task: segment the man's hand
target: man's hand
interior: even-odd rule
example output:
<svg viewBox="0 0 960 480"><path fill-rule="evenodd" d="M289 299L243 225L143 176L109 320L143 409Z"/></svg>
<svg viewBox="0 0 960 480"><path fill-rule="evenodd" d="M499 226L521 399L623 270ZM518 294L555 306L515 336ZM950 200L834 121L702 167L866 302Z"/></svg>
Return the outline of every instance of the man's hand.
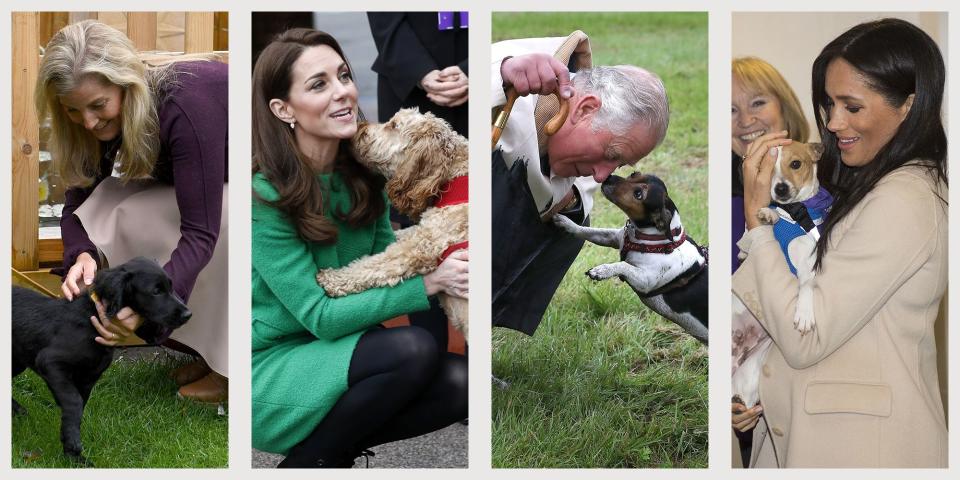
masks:
<svg viewBox="0 0 960 480"><path fill-rule="evenodd" d="M521 97L531 93L543 95L548 95L559 91L561 97L567 99L573 96L574 91L570 83L569 73L565 65L551 55L540 53L535 53L508 58L501 63L500 69L501 77L505 85L514 87Z"/></svg>
<svg viewBox="0 0 960 480"><path fill-rule="evenodd" d="M421 87L427 92L427 96L430 101L441 106L453 107L461 105L468 100L468 76L457 66L451 66L441 70L434 70L425 75L421 82Z"/></svg>

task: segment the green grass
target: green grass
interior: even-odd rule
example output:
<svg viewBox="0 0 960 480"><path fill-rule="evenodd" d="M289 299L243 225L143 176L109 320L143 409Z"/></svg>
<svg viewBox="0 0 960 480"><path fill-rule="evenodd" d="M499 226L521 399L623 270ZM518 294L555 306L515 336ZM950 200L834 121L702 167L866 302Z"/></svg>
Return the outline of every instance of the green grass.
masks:
<svg viewBox="0 0 960 480"><path fill-rule="evenodd" d="M508 390L493 389L492 459L495 467L566 468L706 467L708 422L707 349L677 327L644 307L630 288L618 280L592 282L583 273L597 264L619 261L617 251L587 244L565 277L533 338L505 329L493 331L493 372L512 384ZM655 72L663 78L671 104L671 122L665 142L635 168L662 177L680 211L687 231L701 244L708 244L707 229L707 15L698 13L497 13L493 15L493 41L512 38L566 35L577 28L590 35L595 65L634 64ZM592 218L593 227L621 227L626 217L598 193ZM618 174L629 174L634 168L623 168Z"/></svg>
<svg viewBox="0 0 960 480"><path fill-rule="evenodd" d="M218 416L217 408L176 399L177 386L168 376L169 372L184 362L180 356L176 358L166 353L159 353L144 359L117 358L95 387L85 410L81 430L85 456L97 467L121 468L184 467L226 467L228 463L227 416ZM14 418L12 424L12 467L17 468L69 468L77 466L63 454L59 439L60 411L46 385L34 372L28 370L13 379L13 396L29 413Z"/></svg>

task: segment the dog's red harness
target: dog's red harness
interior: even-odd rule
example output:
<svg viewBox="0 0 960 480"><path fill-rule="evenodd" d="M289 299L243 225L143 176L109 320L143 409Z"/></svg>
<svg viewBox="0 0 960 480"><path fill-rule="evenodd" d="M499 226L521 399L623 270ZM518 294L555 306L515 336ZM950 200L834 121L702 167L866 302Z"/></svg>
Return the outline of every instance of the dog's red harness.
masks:
<svg viewBox="0 0 960 480"><path fill-rule="evenodd" d="M688 269L666 284L643 295L648 298L657 296L685 286L689 283L707 268L709 260L707 248L700 246L686 236L682 226L672 229L669 236L660 234L645 234L636 231L629 219L624 229L623 245L620 251L621 260L625 259L628 252L670 254L684 243L690 241L705 261L695 263Z"/></svg>
<svg viewBox="0 0 960 480"><path fill-rule="evenodd" d="M670 236L662 235L653 235L636 232L631 232L631 229L624 229L623 245L621 249L621 254L632 251L644 253L654 253L667 254L671 253L687 240L686 235L681 226L672 230ZM656 243L646 243L648 242L658 242Z"/></svg>
<svg viewBox="0 0 960 480"><path fill-rule="evenodd" d="M469 177L466 175L455 177L442 188L439 195L435 201L433 206L437 208L467 203L469 199L468 189L469 181ZM463 241L450 246L441 254L440 259L441 262L455 251L468 248L468 241Z"/></svg>

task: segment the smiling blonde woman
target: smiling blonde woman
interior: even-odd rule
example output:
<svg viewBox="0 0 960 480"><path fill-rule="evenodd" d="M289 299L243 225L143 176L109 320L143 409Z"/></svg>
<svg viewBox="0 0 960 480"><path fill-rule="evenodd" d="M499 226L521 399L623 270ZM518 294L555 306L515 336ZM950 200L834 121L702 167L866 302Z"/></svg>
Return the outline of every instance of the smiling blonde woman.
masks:
<svg viewBox="0 0 960 480"><path fill-rule="evenodd" d="M68 189L60 225L64 247L62 291L69 300L86 290L101 264L101 256L115 265L139 255L161 260L176 292L194 311L194 319L172 336L203 357L173 375L183 386L180 395L202 401L220 402L226 399L227 350L226 304L226 244L217 240L225 237L227 161L227 66L204 56L173 58L160 64L147 63L123 33L99 22L88 20L66 26L54 35L44 50L34 98L41 118L49 115L52 129L50 149ZM137 313L125 308L116 318L92 322L101 334L97 341L109 345L136 343L138 338L157 345L172 337L169 330L140 328L142 322Z"/></svg>

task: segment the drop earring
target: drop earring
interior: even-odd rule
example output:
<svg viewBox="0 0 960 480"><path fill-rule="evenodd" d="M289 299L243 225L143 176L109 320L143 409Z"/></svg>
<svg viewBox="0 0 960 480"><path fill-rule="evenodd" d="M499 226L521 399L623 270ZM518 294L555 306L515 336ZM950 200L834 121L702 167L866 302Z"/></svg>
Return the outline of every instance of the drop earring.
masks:
<svg viewBox="0 0 960 480"><path fill-rule="evenodd" d="M291 130L295 129L295 122L296 124L295 120L293 121L289 124L291 129Z"/></svg>

